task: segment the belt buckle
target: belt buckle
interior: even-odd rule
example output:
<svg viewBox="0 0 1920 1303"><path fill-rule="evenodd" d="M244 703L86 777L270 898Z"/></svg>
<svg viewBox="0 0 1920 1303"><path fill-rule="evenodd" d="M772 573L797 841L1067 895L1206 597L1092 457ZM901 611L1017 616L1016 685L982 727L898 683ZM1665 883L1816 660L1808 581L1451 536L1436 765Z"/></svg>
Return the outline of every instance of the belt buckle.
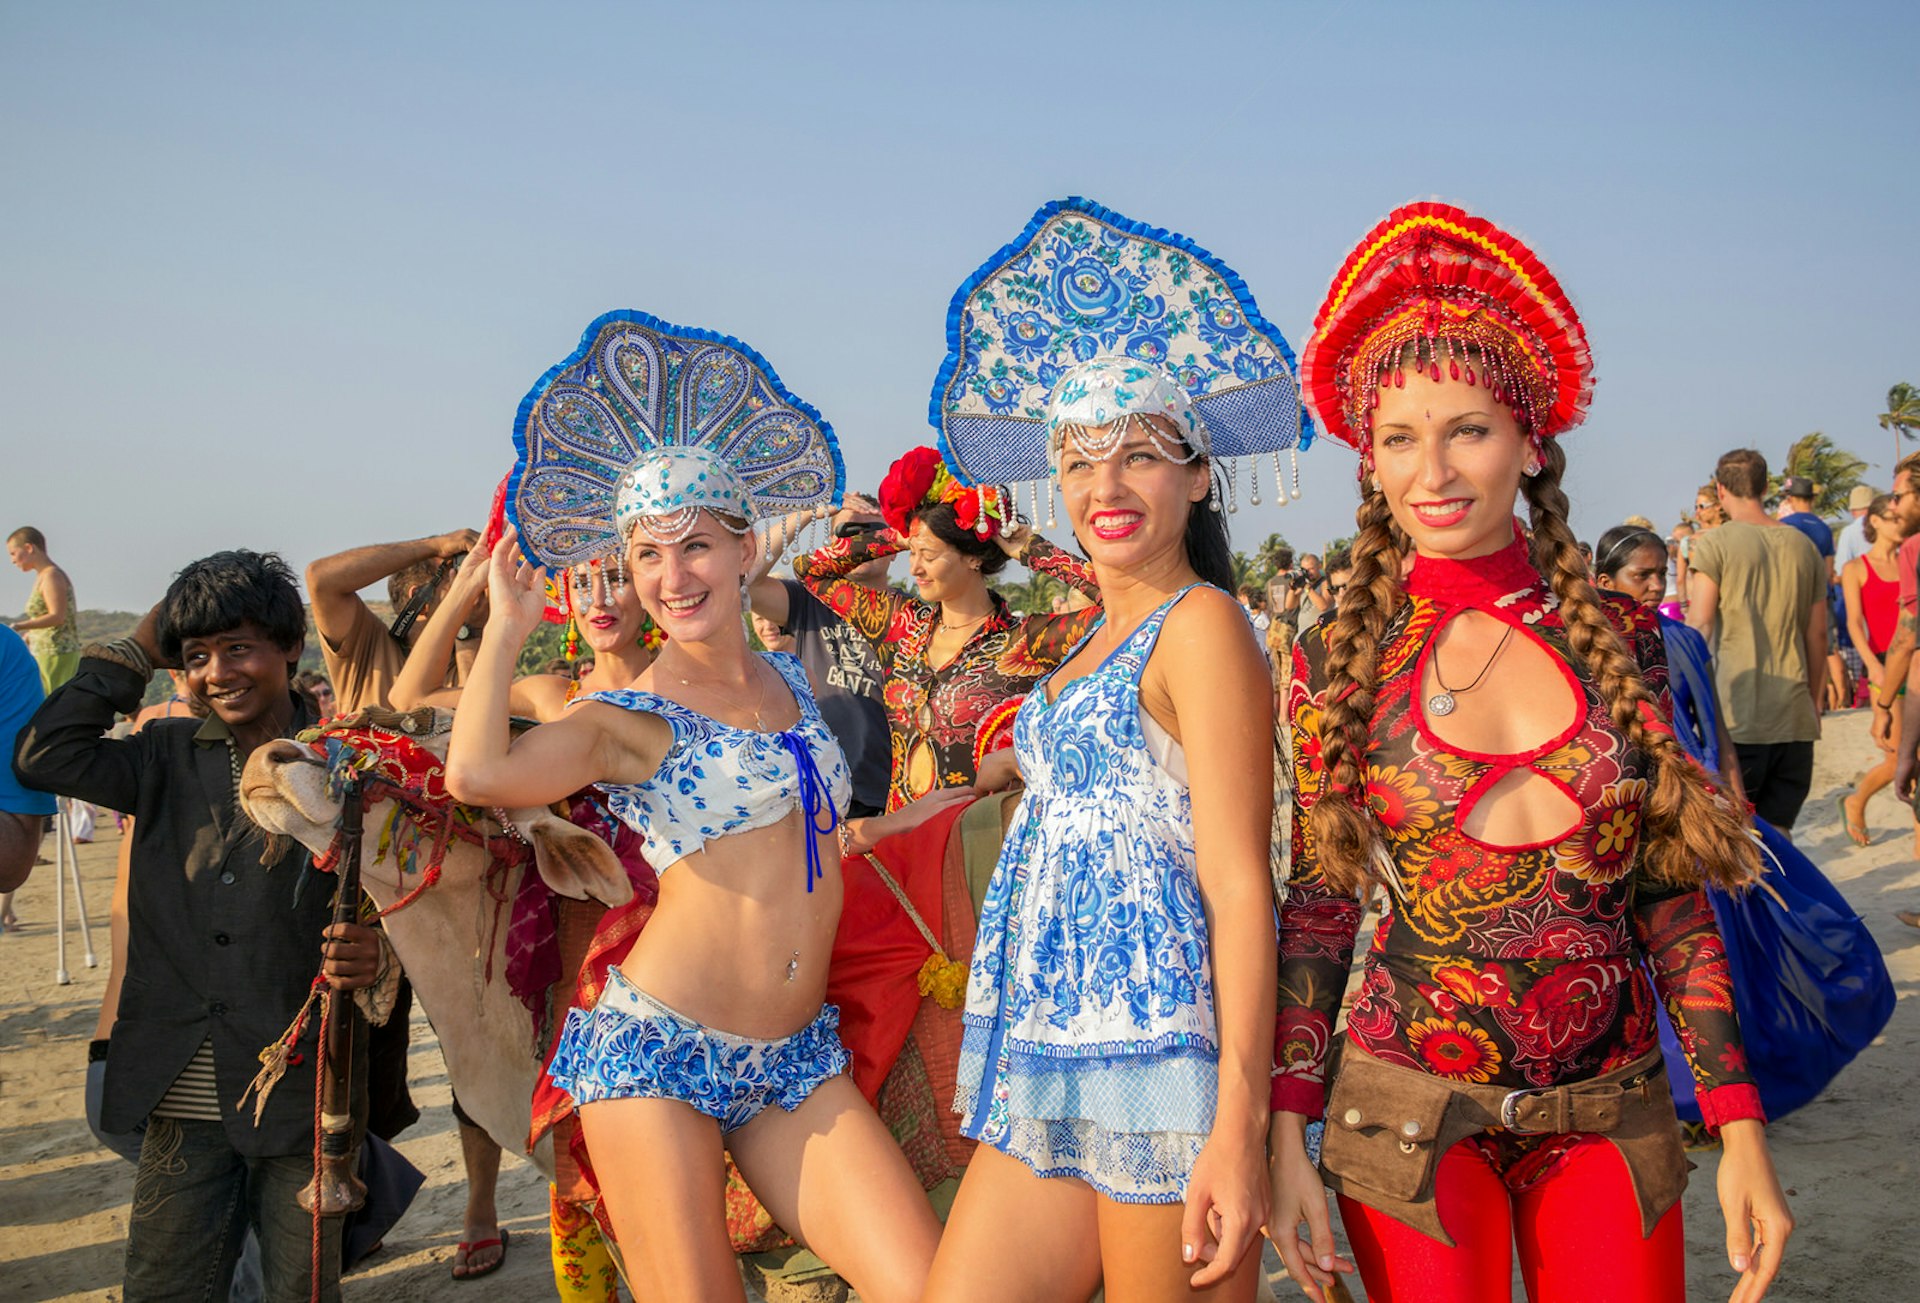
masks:
<svg viewBox="0 0 1920 1303"><path fill-rule="evenodd" d="M1502 1101L1499 1110L1499 1118L1503 1128L1521 1134L1536 1134L1536 1129L1523 1127L1517 1122L1518 1110L1523 1098L1545 1093L1537 1089L1523 1088L1508 1092Z"/></svg>

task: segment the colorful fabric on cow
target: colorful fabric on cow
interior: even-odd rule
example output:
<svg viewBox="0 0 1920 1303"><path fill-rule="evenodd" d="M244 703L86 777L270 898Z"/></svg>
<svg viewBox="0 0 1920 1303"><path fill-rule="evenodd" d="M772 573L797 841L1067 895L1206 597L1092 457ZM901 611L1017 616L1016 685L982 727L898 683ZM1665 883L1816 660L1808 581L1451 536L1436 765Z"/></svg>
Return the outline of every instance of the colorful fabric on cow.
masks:
<svg viewBox="0 0 1920 1303"><path fill-rule="evenodd" d="M1568 295L1529 246L1494 224L1448 205L1423 201L1396 209L1363 239L1340 268L1318 312L1300 369L1307 400L1331 435L1366 455L1379 388L1384 384L1404 385L1403 351L1415 344L1435 381L1442 374L1486 387L1513 411L1530 437L1553 437L1581 423L1593 394L1593 364L1584 329Z"/></svg>
<svg viewBox="0 0 1920 1303"><path fill-rule="evenodd" d="M332 720L323 727L302 732L296 739L316 751L328 766L330 789L337 794L348 773L376 781L397 797L375 836L375 864L392 854L403 878L422 873L419 891L436 882L448 847L455 837L488 846L498 868L526 859L526 848L515 839L485 832L481 826L490 814L456 802L445 787L445 762L418 740L445 727L431 710L398 713L376 707ZM326 855L314 857L315 867L329 867ZM400 908L410 896L387 909Z"/></svg>
<svg viewBox="0 0 1920 1303"><path fill-rule="evenodd" d="M788 391L770 365L748 345L718 332L674 325L640 311L610 311L589 324L576 350L539 378L522 402L515 422L516 461L504 505L528 557L552 569L593 561L619 549L636 523L663 543L682 539L703 510L744 530L764 514L823 513L840 500L845 475L833 430L815 409Z"/></svg>

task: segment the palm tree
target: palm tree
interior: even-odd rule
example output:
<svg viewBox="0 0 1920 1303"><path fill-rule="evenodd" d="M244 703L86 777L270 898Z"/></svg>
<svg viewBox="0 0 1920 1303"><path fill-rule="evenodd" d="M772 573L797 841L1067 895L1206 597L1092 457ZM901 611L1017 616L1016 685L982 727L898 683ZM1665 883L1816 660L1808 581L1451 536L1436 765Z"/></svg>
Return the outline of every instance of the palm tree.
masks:
<svg viewBox="0 0 1920 1303"><path fill-rule="evenodd" d="M1025 580L1016 580L1000 577L989 580L989 586L1000 593L1014 609L1024 614L1045 614L1051 610L1054 598L1067 592L1066 585L1060 581L1036 571L1025 571Z"/></svg>
<svg viewBox="0 0 1920 1303"><path fill-rule="evenodd" d="M1233 578L1236 591L1241 587L1250 586L1258 588L1264 586L1264 580L1259 578L1260 564L1241 552L1235 551L1232 555Z"/></svg>
<svg viewBox="0 0 1920 1303"><path fill-rule="evenodd" d="M1886 412L1879 415L1878 420L1882 428L1894 432L1895 461L1900 460L1903 439L1912 438L1920 427L1920 390L1910 383L1902 382L1892 386L1888 392Z"/></svg>
<svg viewBox="0 0 1920 1303"><path fill-rule="evenodd" d="M1845 512L1848 497L1852 489L1861 482L1868 465L1863 460L1835 447L1828 437L1817 431L1801 437L1789 449L1780 476L1802 476L1812 481L1815 491L1814 512L1823 518L1838 517ZM1776 492L1779 482L1777 478L1774 485Z"/></svg>
<svg viewBox="0 0 1920 1303"><path fill-rule="evenodd" d="M1256 556L1257 566L1255 582L1262 585L1281 569L1280 561L1285 557L1290 559L1295 551L1283 534L1275 533L1268 535L1259 548Z"/></svg>

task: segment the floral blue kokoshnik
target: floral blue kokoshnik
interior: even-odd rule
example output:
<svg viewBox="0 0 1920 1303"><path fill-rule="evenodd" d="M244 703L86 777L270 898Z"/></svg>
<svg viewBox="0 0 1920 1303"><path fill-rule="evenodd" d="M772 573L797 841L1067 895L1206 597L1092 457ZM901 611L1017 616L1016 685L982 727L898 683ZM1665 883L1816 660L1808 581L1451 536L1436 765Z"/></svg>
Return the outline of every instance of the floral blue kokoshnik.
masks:
<svg viewBox="0 0 1920 1303"><path fill-rule="evenodd" d="M1134 221L1086 199L1070 198L1043 205L1021 233L964 281L948 312L948 351L935 383L928 416L940 435L940 448L955 476L968 484L1038 481L1049 476L1063 427L1087 428L1136 415L1161 416L1174 424L1192 451L1220 463L1270 454L1292 449L1309 445L1314 430L1299 400L1294 353L1278 330L1261 315L1247 286L1231 268L1184 236Z"/></svg>
<svg viewBox="0 0 1920 1303"><path fill-rule="evenodd" d="M577 349L539 379L520 404L514 431L517 460L507 488L506 511L528 556L543 566L563 567L598 558L619 548L636 523L662 542L684 537L704 509L750 526L763 515L823 511L840 502L845 471L832 428L813 407L787 391L768 362L746 344L716 332L673 325L641 311L609 311L589 324Z"/></svg>

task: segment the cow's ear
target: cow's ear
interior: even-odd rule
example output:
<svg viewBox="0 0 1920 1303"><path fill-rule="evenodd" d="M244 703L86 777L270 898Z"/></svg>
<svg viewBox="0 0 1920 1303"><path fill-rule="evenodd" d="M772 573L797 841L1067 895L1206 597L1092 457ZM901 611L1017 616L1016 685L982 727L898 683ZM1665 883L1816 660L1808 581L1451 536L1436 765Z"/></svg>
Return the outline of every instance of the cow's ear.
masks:
<svg viewBox="0 0 1920 1303"><path fill-rule="evenodd" d="M538 872L552 890L571 899L596 899L613 908L631 901L635 891L619 859L603 841L591 833L559 817L544 812L524 827L533 845Z"/></svg>

